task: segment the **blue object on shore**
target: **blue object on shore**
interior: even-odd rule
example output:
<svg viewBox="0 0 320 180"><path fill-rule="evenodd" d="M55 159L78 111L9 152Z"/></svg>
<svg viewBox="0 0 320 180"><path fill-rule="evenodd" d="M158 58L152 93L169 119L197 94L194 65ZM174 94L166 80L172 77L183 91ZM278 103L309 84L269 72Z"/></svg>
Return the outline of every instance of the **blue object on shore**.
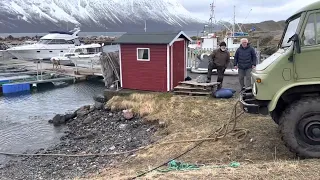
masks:
<svg viewBox="0 0 320 180"><path fill-rule="evenodd" d="M237 91L236 90L229 88L222 88L219 90L223 89L226 90L230 90L233 94Z"/></svg>
<svg viewBox="0 0 320 180"><path fill-rule="evenodd" d="M26 91L30 91L30 84L28 83L21 83L19 84L3 84L2 86L2 90L3 94L8 94L13 93Z"/></svg>
<svg viewBox="0 0 320 180"><path fill-rule="evenodd" d="M231 98L236 91L232 89L228 88L222 88L218 90L213 93L213 96L216 98Z"/></svg>

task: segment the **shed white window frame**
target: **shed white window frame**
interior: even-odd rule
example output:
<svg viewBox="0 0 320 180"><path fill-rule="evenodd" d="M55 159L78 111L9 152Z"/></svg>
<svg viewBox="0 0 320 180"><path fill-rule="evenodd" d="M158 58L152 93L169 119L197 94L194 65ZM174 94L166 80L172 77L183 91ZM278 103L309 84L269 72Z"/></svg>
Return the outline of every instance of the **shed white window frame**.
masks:
<svg viewBox="0 0 320 180"><path fill-rule="evenodd" d="M137 60L140 61L150 61L150 48L137 48L136 51ZM139 59L139 50L148 50L148 59Z"/></svg>

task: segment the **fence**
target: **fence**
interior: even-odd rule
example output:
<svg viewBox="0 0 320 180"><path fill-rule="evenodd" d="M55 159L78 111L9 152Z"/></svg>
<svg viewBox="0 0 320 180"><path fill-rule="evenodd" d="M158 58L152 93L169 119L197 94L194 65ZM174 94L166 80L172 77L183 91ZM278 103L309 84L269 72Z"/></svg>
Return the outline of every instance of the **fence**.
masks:
<svg viewBox="0 0 320 180"><path fill-rule="evenodd" d="M214 49L212 48L202 48L200 49L188 48L188 55L186 65L188 70L189 69L193 68L198 67L201 54L211 54ZM257 64L260 64L261 58L261 52L259 50L255 49L255 51L257 55ZM230 51L230 55L233 59L236 50L232 50L234 51Z"/></svg>

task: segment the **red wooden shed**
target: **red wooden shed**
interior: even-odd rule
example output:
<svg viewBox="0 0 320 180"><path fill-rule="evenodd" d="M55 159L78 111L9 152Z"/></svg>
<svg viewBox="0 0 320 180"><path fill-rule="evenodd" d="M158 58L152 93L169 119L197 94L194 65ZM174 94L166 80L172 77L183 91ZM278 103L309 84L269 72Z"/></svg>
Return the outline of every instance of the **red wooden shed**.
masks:
<svg viewBox="0 0 320 180"><path fill-rule="evenodd" d="M119 57L120 59L120 71L121 87L125 89L146 90L164 92L171 91L174 87L178 85L179 81L184 81L187 71L186 67L188 42L192 41L182 30L177 32L147 33L146 32L140 33L128 33L123 35L114 42L120 45Z"/></svg>

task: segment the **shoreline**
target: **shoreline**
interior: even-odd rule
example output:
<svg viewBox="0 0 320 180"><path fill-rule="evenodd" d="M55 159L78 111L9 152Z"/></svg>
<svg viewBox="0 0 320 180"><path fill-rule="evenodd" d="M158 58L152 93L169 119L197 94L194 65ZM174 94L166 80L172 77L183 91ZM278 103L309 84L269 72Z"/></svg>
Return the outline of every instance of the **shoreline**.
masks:
<svg viewBox="0 0 320 180"><path fill-rule="evenodd" d="M56 115L53 119L48 121L54 126L67 126L65 133L60 139L60 142L46 149L40 149L34 150L33 154L41 154L41 156L14 156L5 164L0 167L0 171L4 179L47 179L51 178L56 179L70 179L78 177L87 177L93 174L98 174L106 168L124 161L131 156L135 156L134 150L141 147L154 143L153 134L158 130L158 124L147 122L143 119L126 111L113 111L104 107L104 103L96 102L95 105L88 105L77 109L74 113L62 115ZM82 155L87 154L111 154L119 153L121 154L113 156L87 156L79 157L57 156L47 156L44 154L60 154L73 155L78 154Z"/></svg>

